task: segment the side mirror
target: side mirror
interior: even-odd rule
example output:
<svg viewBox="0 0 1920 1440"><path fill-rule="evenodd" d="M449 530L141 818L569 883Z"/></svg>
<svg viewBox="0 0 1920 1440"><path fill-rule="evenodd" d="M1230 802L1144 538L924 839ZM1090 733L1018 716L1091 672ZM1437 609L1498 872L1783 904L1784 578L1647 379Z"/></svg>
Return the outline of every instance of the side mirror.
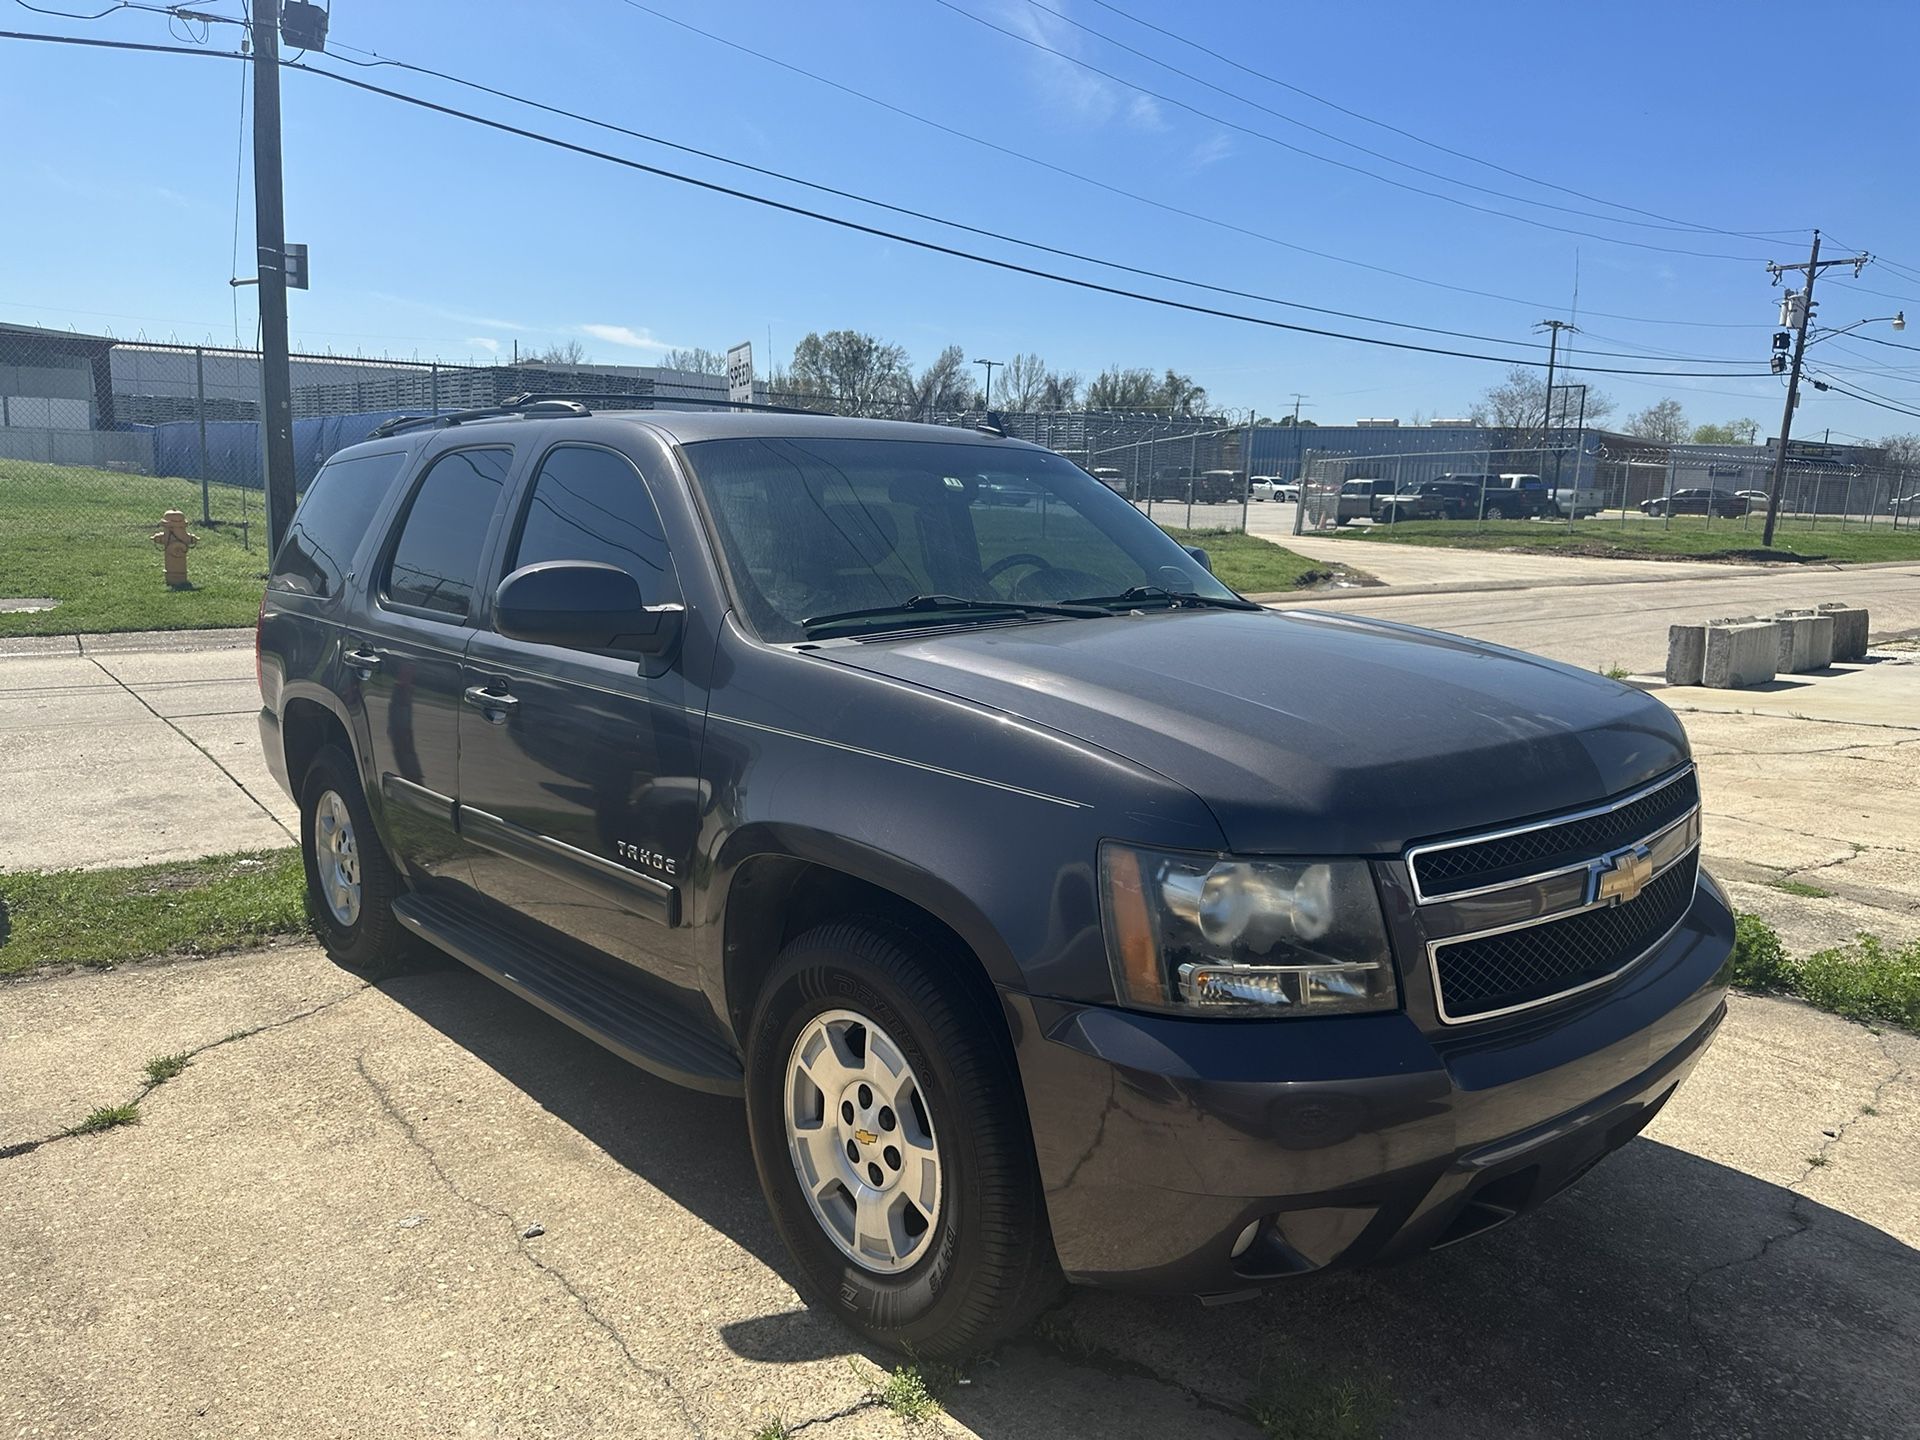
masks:
<svg viewBox="0 0 1920 1440"><path fill-rule="evenodd" d="M682 605L645 606L638 582L625 570L607 563L583 561L550 561L522 567L504 578L494 596L495 629L510 638L588 651L657 656L669 649L677 638L684 612Z"/></svg>
<svg viewBox="0 0 1920 1440"><path fill-rule="evenodd" d="M1212 570L1209 554L1204 548L1191 546L1183 547L1190 556L1211 574Z"/></svg>

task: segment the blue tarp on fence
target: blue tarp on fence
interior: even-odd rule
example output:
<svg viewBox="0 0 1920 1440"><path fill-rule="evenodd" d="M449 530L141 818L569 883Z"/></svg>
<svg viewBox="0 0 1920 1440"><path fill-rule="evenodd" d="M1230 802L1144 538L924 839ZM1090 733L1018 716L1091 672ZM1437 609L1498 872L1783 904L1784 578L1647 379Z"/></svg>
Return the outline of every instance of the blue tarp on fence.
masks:
<svg viewBox="0 0 1920 1440"><path fill-rule="evenodd" d="M392 410L296 419L294 425L296 489L303 491L325 460L342 448L365 439L377 424L397 416L425 412ZM263 488L260 423L249 421L209 421L206 425L208 477L211 481L254 489ZM186 421L129 427L151 432L153 443L153 474L200 480L200 424Z"/></svg>

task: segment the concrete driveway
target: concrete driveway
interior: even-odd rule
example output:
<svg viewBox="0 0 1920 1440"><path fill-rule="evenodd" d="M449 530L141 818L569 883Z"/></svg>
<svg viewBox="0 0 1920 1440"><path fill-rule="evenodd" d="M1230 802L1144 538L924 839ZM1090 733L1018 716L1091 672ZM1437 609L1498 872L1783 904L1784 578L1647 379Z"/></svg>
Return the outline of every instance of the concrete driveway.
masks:
<svg viewBox="0 0 1920 1440"><path fill-rule="evenodd" d="M368 988L304 945L236 957L19 982L0 992L0 1429L0 1434L71 1437L550 1435L749 1437L772 1416L826 1436L903 1435L905 1426L865 1396L884 1358L798 1304L755 1184L739 1105L655 1082L465 970L429 970ZM1897 1436L1920 1426L1920 1204L1920 1040L1863 1029L1786 1002L1735 998L1719 1042L1651 1130L1542 1211L1473 1242L1392 1270L1322 1277L1235 1307L1082 1292L947 1393L951 1428L985 1437L1252 1435L1245 1408L1264 1388L1321 1401L1330 1385L1360 1379L1387 1392L1394 1436ZM196 1050L184 1073L143 1097L138 1126L50 1139L95 1106L133 1098L145 1059Z"/></svg>

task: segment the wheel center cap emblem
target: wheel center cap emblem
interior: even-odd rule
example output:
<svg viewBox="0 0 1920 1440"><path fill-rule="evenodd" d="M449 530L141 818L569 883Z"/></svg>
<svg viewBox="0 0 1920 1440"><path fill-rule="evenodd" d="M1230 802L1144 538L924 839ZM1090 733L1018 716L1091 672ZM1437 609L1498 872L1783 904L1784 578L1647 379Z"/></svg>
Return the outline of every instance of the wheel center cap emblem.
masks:
<svg viewBox="0 0 1920 1440"><path fill-rule="evenodd" d="M877 1142L878 1137L874 1132L858 1127L854 1132L854 1139L863 1146L869 1146Z"/></svg>

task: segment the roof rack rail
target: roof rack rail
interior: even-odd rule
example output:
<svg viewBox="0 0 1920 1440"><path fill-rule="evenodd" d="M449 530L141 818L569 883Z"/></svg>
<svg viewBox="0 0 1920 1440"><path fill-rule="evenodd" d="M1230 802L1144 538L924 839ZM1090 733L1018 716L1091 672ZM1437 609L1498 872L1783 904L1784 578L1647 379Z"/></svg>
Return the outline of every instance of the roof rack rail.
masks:
<svg viewBox="0 0 1920 1440"><path fill-rule="evenodd" d="M476 420L514 415L560 415L583 416L593 413L585 405L573 399L522 395L512 397L498 405L457 411L442 415L399 416L380 423L368 434L370 439L383 438L417 428L444 428Z"/></svg>
<svg viewBox="0 0 1920 1440"><path fill-rule="evenodd" d="M635 408L669 410L680 407L705 405L723 409L799 415L824 415L832 412L757 402L743 402L720 398L663 393L650 394L615 391L553 391L549 392L530 392L513 397L504 403L508 405L566 399L604 404L615 402L631 402Z"/></svg>

